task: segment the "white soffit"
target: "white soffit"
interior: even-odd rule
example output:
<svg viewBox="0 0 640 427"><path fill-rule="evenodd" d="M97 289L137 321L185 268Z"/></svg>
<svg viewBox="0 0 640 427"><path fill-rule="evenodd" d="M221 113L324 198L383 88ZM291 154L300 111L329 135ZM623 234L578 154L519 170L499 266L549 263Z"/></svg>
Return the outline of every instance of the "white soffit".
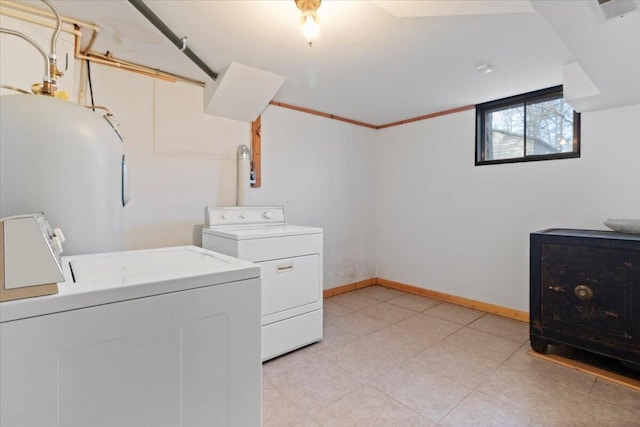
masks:
<svg viewBox="0 0 640 427"><path fill-rule="evenodd" d="M396 1L371 1L394 16L403 18L410 17L439 16L474 15L512 13L531 13L535 12L529 0L512 0L508 1L502 0L432 0L428 1L420 0L400 0Z"/></svg>
<svg viewBox="0 0 640 427"><path fill-rule="evenodd" d="M216 82L208 81L205 86L204 105L205 113L232 119L250 122L254 121L264 110L285 81L285 77L256 68L233 62L219 74Z"/></svg>
<svg viewBox="0 0 640 427"><path fill-rule="evenodd" d="M638 55L638 42L640 38L640 14L634 12L621 17L615 17L603 22L594 13L593 7L597 0L589 1L536 1L532 3L536 10L548 23L571 53L588 80L590 80L600 93L582 97L581 102L573 102L584 112L636 104L640 103L640 55ZM640 0L625 0L638 5Z"/></svg>
<svg viewBox="0 0 640 427"><path fill-rule="evenodd" d="M563 67L563 94L565 99L576 111L581 112L593 101L596 96L601 95L600 91L590 79L577 62L573 62Z"/></svg>

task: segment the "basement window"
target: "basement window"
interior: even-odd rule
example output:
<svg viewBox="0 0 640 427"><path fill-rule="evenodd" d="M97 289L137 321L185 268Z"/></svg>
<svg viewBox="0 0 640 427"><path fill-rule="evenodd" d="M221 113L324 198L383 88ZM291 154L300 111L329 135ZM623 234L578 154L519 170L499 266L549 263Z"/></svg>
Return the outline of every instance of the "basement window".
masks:
<svg viewBox="0 0 640 427"><path fill-rule="evenodd" d="M556 159L575 158L580 157L580 114L574 111L570 105L564 101L562 85L476 105L476 165L482 165Z"/></svg>

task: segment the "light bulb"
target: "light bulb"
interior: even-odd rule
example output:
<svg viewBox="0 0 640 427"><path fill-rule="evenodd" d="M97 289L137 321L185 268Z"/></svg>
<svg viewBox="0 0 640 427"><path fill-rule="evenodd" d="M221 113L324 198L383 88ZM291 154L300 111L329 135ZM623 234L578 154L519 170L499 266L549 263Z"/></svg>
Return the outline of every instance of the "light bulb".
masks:
<svg viewBox="0 0 640 427"><path fill-rule="evenodd" d="M303 32L307 38L309 46L311 46L313 37L317 36L318 32L318 25L315 18L311 15L307 15L304 21L303 26Z"/></svg>

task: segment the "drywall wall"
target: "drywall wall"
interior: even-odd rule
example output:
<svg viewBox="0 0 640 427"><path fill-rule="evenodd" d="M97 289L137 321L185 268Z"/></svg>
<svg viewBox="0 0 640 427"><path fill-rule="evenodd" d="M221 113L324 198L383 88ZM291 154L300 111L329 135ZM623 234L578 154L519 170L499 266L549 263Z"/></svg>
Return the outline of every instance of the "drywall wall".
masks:
<svg viewBox="0 0 640 427"><path fill-rule="evenodd" d="M284 205L288 221L293 224L323 227L324 233L324 285L325 289L375 277L375 130L351 125L346 123L273 106L269 106L262 115L261 135L262 143L262 187L248 191L248 204L255 205L269 204Z"/></svg>
<svg viewBox="0 0 640 427"><path fill-rule="evenodd" d="M475 111L468 111L378 131L377 147L377 273L379 277L528 312L528 234L533 231L553 227L603 229L602 221L608 218L638 218L640 214L640 146L637 142L637 119L640 115L640 105L582 114L582 157L573 159L474 167L475 131Z"/></svg>

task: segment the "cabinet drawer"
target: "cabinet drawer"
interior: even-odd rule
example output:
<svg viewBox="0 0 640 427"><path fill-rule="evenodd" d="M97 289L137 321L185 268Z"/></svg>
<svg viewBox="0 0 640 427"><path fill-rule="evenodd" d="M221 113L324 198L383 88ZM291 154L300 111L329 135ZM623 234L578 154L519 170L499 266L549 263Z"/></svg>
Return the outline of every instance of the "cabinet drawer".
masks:
<svg viewBox="0 0 640 427"><path fill-rule="evenodd" d="M263 316L298 307L318 301L321 297L320 270L321 266L319 254L287 258L258 263L261 267L262 291L262 312Z"/></svg>

